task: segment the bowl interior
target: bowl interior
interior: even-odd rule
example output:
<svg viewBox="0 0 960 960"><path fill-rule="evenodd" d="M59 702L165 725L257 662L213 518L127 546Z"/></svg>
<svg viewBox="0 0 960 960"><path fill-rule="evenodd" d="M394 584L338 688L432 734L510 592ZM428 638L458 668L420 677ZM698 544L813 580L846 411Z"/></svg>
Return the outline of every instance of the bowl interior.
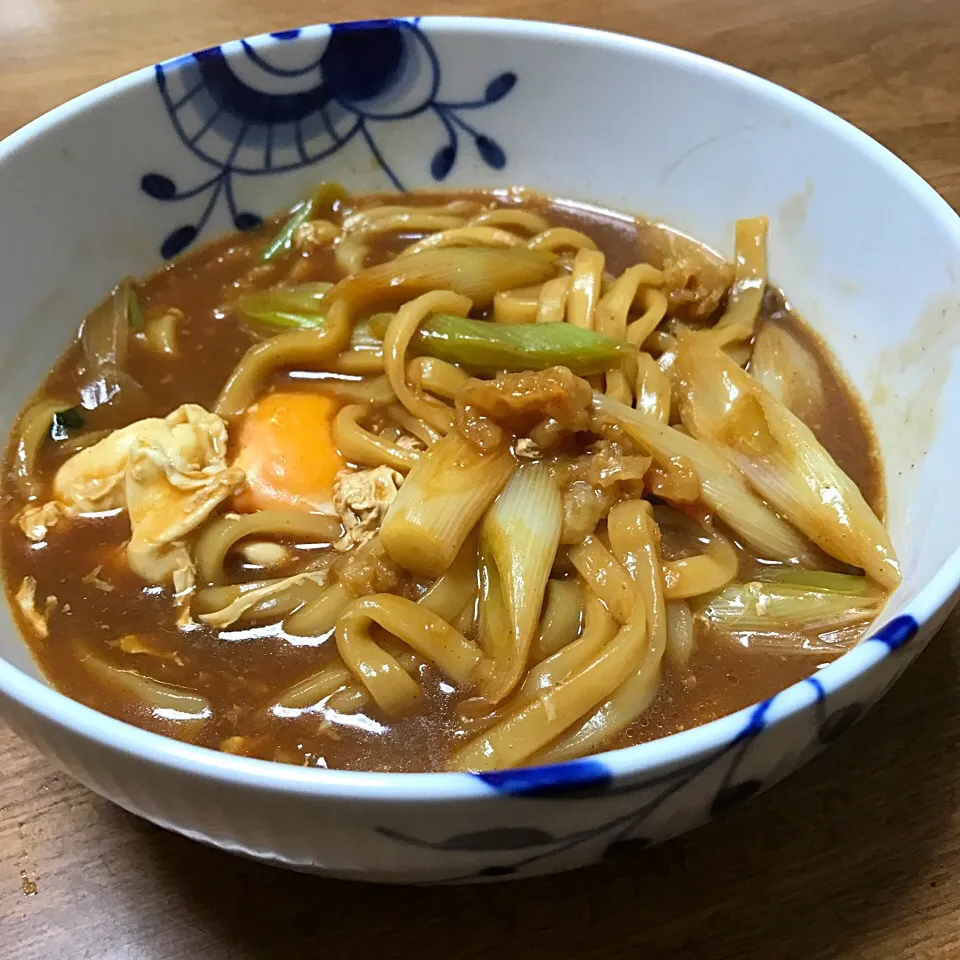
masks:
<svg viewBox="0 0 960 960"><path fill-rule="evenodd" d="M186 56L113 83L43 118L0 145L0 221L5 232L0 271L5 306L0 334L0 421L6 430L85 314L122 275L151 273L171 251L198 243L295 201L320 179L337 179L353 190L531 186L541 191L659 218L730 255L735 219L763 212L771 217L770 258L773 279L829 346L864 399L877 430L886 469L890 527L906 577L884 618L902 610L952 554L960 541L960 503L943 481L957 469L957 425L949 413L960 401L960 376L952 368L952 352L960 333L960 222L943 201L890 154L846 124L779 88L694 56L623 38L550 25L453 19L426 19L306 29ZM0 628L0 656L37 676L4 606Z"/></svg>

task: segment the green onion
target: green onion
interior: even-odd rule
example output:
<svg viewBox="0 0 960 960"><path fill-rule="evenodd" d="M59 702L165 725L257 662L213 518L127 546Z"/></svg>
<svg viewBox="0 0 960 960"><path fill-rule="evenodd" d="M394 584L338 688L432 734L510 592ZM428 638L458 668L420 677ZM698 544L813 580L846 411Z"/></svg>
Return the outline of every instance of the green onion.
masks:
<svg viewBox="0 0 960 960"><path fill-rule="evenodd" d="M869 620L877 614L884 599L883 594L875 590L865 594L841 593L832 589L807 588L787 583L754 582L733 584L708 599L698 612L712 625L724 631L826 630Z"/></svg>
<svg viewBox="0 0 960 960"><path fill-rule="evenodd" d="M355 313L368 309L383 309L400 304L421 294L435 290L450 291L470 298L476 310L491 305L497 292L541 283L557 274L557 258L553 252L518 247L506 248L474 247L454 248L430 249L393 259L367 268L340 281L337 286L337 293Z"/></svg>
<svg viewBox="0 0 960 960"><path fill-rule="evenodd" d="M322 324L325 311L324 297L333 284L318 282L286 288L255 292L243 295L235 301L234 308L247 317L270 325L288 328L313 328Z"/></svg>
<svg viewBox="0 0 960 960"><path fill-rule="evenodd" d="M343 187L335 182L322 182L312 196L295 205L288 220L262 253L261 258L264 262L270 261L291 249L293 236L297 228L309 220L331 214L336 204L346 198L347 194Z"/></svg>
<svg viewBox="0 0 960 960"><path fill-rule="evenodd" d="M633 349L629 344L567 323L507 325L437 313L420 325L414 341L422 353L481 372L539 370L562 364L578 375L599 373L612 367Z"/></svg>
<svg viewBox="0 0 960 960"><path fill-rule="evenodd" d="M132 285L128 289L128 309L129 321L132 327L137 330L142 330L144 326L144 320L138 295Z"/></svg>
<svg viewBox="0 0 960 960"><path fill-rule="evenodd" d="M70 432L82 429L85 422L78 407L72 407L53 414L50 430L51 438L57 441L62 441L69 438Z"/></svg>
<svg viewBox="0 0 960 960"><path fill-rule="evenodd" d="M267 262L286 252L291 248L293 235L297 228L307 221L312 213L313 205L312 198L301 202L293 208L291 216L261 255L262 261Z"/></svg>
<svg viewBox="0 0 960 960"><path fill-rule="evenodd" d="M540 324L506 325L437 313L423 322L416 333L415 344L422 353L481 372L538 370L562 364L580 375L599 373L612 367L633 349L629 344L568 324ZM235 308L249 318L278 327L308 329L315 328L323 324L324 298L329 284L316 283L243 295L235 303ZM369 318L366 335L381 339L393 314L375 314Z"/></svg>
<svg viewBox="0 0 960 960"><path fill-rule="evenodd" d="M791 568L767 568L757 574L755 580L796 586L816 591L834 592L854 596L867 596L876 592L870 581L864 576L821 571L814 571Z"/></svg>
<svg viewBox="0 0 960 960"><path fill-rule="evenodd" d="M323 299L333 284L322 282L315 282L292 287L256 292L241 296L233 303L233 308L248 318L268 325L289 329L317 329L324 323L326 306ZM383 336L376 335L368 321L362 320L354 324L351 336L351 348L381 349Z"/></svg>

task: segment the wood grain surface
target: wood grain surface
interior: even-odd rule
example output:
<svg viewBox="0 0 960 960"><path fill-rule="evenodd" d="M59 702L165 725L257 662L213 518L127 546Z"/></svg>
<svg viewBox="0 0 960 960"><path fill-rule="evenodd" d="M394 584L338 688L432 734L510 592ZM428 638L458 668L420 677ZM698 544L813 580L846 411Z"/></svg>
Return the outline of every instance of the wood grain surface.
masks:
<svg viewBox="0 0 960 960"><path fill-rule="evenodd" d="M960 618L957 614L889 696L844 740L792 778L722 821L651 851L630 855L578 873L497 887L440 889L369 887L289 874L221 854L142 823L76 785L0 725L0 960L219 960L229 958L413 958L435 950L457 958L506 957L783 960L960 959L960 696ZM473 3L427 1L418 13L468 13L559 20L649 37L733 63L806 95L871 133L917 169L955 208L960 208L960 2L956 0L604 0L479 0ZM400 12L392 2L277 0L0 0L0 136L96 84L162 58L236 37L322 20L385 16Z"/></svg>

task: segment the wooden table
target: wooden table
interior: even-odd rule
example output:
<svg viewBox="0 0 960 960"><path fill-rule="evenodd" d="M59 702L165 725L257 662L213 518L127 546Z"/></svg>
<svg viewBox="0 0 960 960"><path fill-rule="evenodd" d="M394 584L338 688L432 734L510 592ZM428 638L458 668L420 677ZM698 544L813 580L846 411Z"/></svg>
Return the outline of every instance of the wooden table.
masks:
<svg viewBox="0 0 960 960"><path fill-rule="evenodd" d="M419 957L435 946L458 958L542 956L557 958L665 957L776 960L831 958L960 958L960 698L960 613L885 701L839 745L784 784L723 821L652 851L571 875L481 889L391 889L339 883L285 873L215 852L140 822L70 781L6 730L0 727L0 959L5 960L193 960L298 956L332 958ZM487 0L471 7L456 0L432 0L419 6L420 13L472 13L563 20L645 36L732 62L809 96L866 130L903 157L960 209L960 7L957 0L618 0L587 4L574 0ZM141 65L227 39L324 19L387 16L398 8L385 0L318 4L297 0L0 0L0 136L69 97Z"/></svg>

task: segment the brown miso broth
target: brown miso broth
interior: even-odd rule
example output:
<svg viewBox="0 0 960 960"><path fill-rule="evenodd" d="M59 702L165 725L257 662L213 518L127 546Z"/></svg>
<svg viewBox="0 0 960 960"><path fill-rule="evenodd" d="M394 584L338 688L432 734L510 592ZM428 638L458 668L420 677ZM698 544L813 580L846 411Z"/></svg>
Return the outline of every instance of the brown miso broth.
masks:
<svg viewBox="0 0 960 960"><path fill-rule="evenodd" d="M377 625L369 635L404 666L421 693L414 707L386 713L354 677L347 685L367 699L359 711L338 713L323 706L276 708L282 692L339 660L335 631L295 636L284 629L283 618L235 622L221 629L184 613L192 599L177 599L173 582L147 582L125 559L132 524L124 508L61 517L39 541L27 538L20 523L27 500L17 479L17 430L6 449L3 485L2 563L7 593L30 651L53 687L82 703L140 727L207 747L300 765L341 769L416 772L448 769L452 753L487 727L464 721L460 707L474 695L421 653L409 664L400 657L405 648ZM121 388L117 401L79 410L83 427L66 427L67 440L44 439L33 466L38 504L51 500L54 477L68 457L63 447L94 431L114 431L147 417L164 417L185 403L213 410L224 385L250 348L289 331L254 322L233 306L241 295L286 286L339 281L344 275L332 245L308 245L265 263L260 255L289 216L285 212L253 232L229 235L181 258L133 286L142 320L148 324L174 310L176 354L151 350L140 331L132 331L124 371L143 388L132 402ZM787 652L726 633L695 617L693 653L685 666L665 657L653 703L595 749L640 743L693 727L757 702L808 676L848 648L850 643L812 642L806 650L802 639L824 631L800 629L798 647ZM486 210L504 208L538 214L552 227L570 228L591 239L604 257L605 288L634 263L663 267L674 236L665 228L637 218L519 191L350 198L334 204L328 218L339 228L345 212L379 204L434 208L466 199ZM748 346L767 324L783 328L815 360L825 415L812 429L818 440L881 519L884 508L883 478L872 431L858 401L822 342L804 325L777 288L767 285ZM312 562L318 563L317 584L332 570L343 579L346 551L295 534L254 538L282 546L285 558L271 568L232 550L223 564L227 582L235 585L292 576ZM376 375L319 370L296 364L269 371L260 395L312 394L328 398L330 418L348 403L338 388ZM177 719L90 666L89 658L204 697L210 709L199 719ZM57 363L36 395L77 403L90 364L78 340ZM383 570L354 572L373 591L416 601L426 592L432 578L390 562ZM432 231L399 229L370 239L364 266L387 262ZM734 545L741 580L771 563L719 517L712 528ZM730 303L726 288L707 318L678 317L671 305L663 322L687 324L694 332L713 328ZM571 458L598 441L592 432L570 430L550 455ZM15 598L26 578L36 580L35 608L47 626L43 637ZM242 417L229 416L226 462L231 465L241 449ZM824 571L857 575L857 566L818 553ZM477 619L460 610L467 643L482 646ZM577 576L561 545L553 573L558 580ZM206 524L236 510L232 497L217 504ZM604 549L612 549L601 519L594 534ZM602 391L602 374L586 374L589 385ZM616 488L639 497L639 480ZM471 317L488 318L490 308L473 309ZM644 479L647 498L664 505ZM197 531L182 540L189 555ZM369 469L346 458L344 469ZM538 749L519 762L539 762ZM374 425L383 437L394 428ZM317 440L318 457L328 441ZM418 457L433 448L419 444ZM318 562L330 553L329 569ZM198 578L193 595L206 586Z"/></svg>

